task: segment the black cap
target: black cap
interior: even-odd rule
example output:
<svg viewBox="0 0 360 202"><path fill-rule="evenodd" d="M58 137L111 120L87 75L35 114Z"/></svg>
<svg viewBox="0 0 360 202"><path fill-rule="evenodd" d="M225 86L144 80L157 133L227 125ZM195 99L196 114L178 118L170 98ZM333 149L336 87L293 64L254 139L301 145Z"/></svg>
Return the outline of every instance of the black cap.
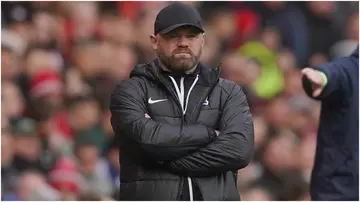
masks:
<svg viewBox="0 0 360 202"><path fill-rule="evenodd" d="M192 6L181 3L176 3L169 5L162 9L158 14L155 21L154 26L154 34L165 34L179 27L184 26L192 26L197 28L202 32L204 32L202 25L202 19L198 11L194 8Z"/></svg>

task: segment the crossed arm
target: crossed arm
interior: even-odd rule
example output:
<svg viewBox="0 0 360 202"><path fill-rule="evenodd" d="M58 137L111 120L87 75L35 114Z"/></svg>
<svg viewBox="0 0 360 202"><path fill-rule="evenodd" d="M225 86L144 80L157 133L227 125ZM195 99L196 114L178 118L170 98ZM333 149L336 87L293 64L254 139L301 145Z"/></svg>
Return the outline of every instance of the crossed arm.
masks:
<svg viewBox="0 0 360 202"><path fill-rule="evenodd" d="M111 97L111 102L110 107L112 114L111 123L114 130L117 135L123 135L140 145L140 151L152 158L155 162L165 161L169 171L180 175L193 176L204 176L231 170L236 170L245 167L249 162L253 152L254 136L252 117L244 94L240 87L235 84L229 95L224 106L220 123L220 134L217 138L214 130L200 124L180 126L166 124L157 122L144 116L146 112L146 108L141 102L143 96L130 81L124 81L118 85Z"/></svg>
<svg viewBox="0 0 360 202"><path fill-rule="evenodd" d="M156 161L169 161L186 155L204 146L216 138L216 132L201 124L183 126L179 125L173 125L157 122L144 116L147 112L143 102L142 103L143 97L134 85L129 81L122 81L115 89L113 94L111 95L110 108L112 114L111 119L111 124L116 135L125 136L129 140L134 142L133 146L139 146L139 152L143 152L143 153Z"/></svg>
<svg viewBox="0 0 360 202"><path fill-rule="evenodd" d="M201 176L208 176L232 170L237 170L247 166L251 159L253 153L254 137L253 121L245 95L239 86L235 85L228 97L222 112L222 116L220 122L220 134L214 141L190 154L170 162L168 168L173 172L182 175L198 177Z"/></svg>

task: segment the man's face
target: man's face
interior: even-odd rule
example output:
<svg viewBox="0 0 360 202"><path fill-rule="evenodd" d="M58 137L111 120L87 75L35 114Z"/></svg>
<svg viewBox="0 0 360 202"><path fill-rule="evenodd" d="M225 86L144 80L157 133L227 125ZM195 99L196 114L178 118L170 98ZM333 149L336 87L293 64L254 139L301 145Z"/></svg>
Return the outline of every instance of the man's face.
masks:
<svg viewBox="0 0 360 202"><path fill-rule="evenodd" d="M10 51L2 49L1 52L1 78L5 80L4 81L12 78L18 74L20 70L18 58L18 56L14 53Z"/></svg>
<svg viewBox="0 0 360 202"><path fill-rule="evenodd" d="M80 169L82 173L86 175L90 175L94 173L95 167L98 160L98 154L99 152L97 147L93 145L84 145L84 146L80 148L77 154L78 159L80 163Z"/></svg>
<svg viewBox="0 0 360 202"><path fill-rule="evenodd" d="M14 148L13 149L14 142L13 138L9 133L8 131L2 131L1 138L1 164L3 167L8 166L11 162L13 158Z"/></svg>
<svg viewBox="0 0 360 202"><path fill-rule="evenodd" d="M10 82L4 82L1 87L2 91L1 94L3 110L6 115L11 118L14 117L20 117L25 107L23 98L20 90L14 83Z"/></svg>
<svg viewBox="0 0 360 202"><path fill-rule="evenodd" d="M98 103L92 100L90 101L85 101L81 103L78 103L70 112L70 122L74 130L79 130L79 131L93 127L98 121L99 115L100 117L100 112L99 108Z"/></svg>
<svg viewBox="0 0 360 202"><path fill-rule="evenodd" d="M204 43L204 35L197 28L191 27L180 27L164 35L157 34L156 36L151 36L151 40L153 49L155 50L157 55L160 60L165 66L169 70L173 72L187 72L195 67L199 61Z"/></svg>
<svg viewBox="0 0 360 202"><path fill-rule="evenodd" d="M55 35L56 31L56 21L54 16L48 13L44 12L40 12L36 13L33 20L34 26L35 29L34 29L36 37L37 42L45 45L49 45L54 39L53 36Z"/></svg>
<svg viewBox="0 0 360 202"><path fill-rule="evenodd" d="M35 136L21 136L16 138L15 137L16 148L15 146L15 151L18 156L30 161L35 161L38 159L41 152L41 143L39 138Z"/></svg>

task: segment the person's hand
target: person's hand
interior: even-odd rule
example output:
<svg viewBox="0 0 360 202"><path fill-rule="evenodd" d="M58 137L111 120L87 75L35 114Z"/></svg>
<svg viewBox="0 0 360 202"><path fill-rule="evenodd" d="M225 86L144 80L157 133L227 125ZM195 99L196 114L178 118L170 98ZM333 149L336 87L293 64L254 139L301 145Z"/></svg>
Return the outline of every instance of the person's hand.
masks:
<svg viewBox="0 0 360 202"><path fill-rule="evenodd" d="M221 131L215 130L217 136L219 136L220 132Z"/></svg>
<svg viewBox="0 0 360 202"><path fill-rule="evenodd" d="M300 72L305 76L306 76L308 80L312 83L313 96L316 97L320 95L324 88L326 84L324 77L320 71L315 70L311 68L305 68Z"/></svg>

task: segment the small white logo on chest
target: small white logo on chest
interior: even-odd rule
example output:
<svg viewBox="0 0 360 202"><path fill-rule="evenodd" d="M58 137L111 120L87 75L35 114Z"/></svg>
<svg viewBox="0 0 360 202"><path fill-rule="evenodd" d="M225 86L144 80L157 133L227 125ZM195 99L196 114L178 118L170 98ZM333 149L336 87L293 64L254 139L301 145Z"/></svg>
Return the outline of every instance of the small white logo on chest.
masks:
<svg viewBox="0 0 360 202"><path fill-rule="evenodd" d="M149 104L153 104L164 101L169 100L167 99L153 100L152 100L151 96L148 101Z"/></svg>
<svg viewBox="0 0 360 202"><path fill-rule="evenodd" d="M204 105L206 106L209 105L209 102L207 97L203 104Z"/></svg>

